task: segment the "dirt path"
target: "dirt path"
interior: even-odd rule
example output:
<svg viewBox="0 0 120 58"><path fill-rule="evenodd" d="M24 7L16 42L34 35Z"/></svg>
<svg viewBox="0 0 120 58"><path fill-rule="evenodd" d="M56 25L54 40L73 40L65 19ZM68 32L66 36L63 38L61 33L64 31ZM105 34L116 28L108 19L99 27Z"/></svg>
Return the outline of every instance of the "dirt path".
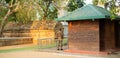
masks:
<svg viewBox="0 0 120 58"><path fill-rule="evenodd" d="M43 52L31 51L20 51L18 52L3 53L0 53L0 58L76 58L78 57L65 56L58 55L54 53Z"/></svg>
<svg viewBox="0 0 120 58"><path fill-rule="evenodd" d="M21 48L34 46L36 45L32 44L25 44L23 45L18 45L6 46L0 47L0 50L4 50L16 48L17 50L17 48Z"/></svg>
<svg viewBox="0 0 120 58"><path fill-rule="evenodd" d="M38 50L39 49L35 50L37 49L31 50L32 49L28 50L24 50L16 51L8 52L4 52L0 53L0 58L120 58L120 52L114 53L110 55L106 56L91 55L82 55L78 54L66 53L61 51L57 51L56 48L49 48L51 49L48 49ZM16 48L21 48L26 47L33 46L33 44L28 44L30 45L21 45L23 46L20 45L16 46L12 46L0 47L0 50L9 49L14 48L18 49ZM63 47L66 48L68 47Z"/></svg>
<svg viewBox="0 0 120 58"><path fill-rule="evenodd" d="M98 56L84 55L78 55L74 54L62 53L56 53L46 52L42 52L34 50L31 50L27 51L19 51L7 53L0 53L0 58L120 58L120 53L116 55L102 56Z"/></svg>

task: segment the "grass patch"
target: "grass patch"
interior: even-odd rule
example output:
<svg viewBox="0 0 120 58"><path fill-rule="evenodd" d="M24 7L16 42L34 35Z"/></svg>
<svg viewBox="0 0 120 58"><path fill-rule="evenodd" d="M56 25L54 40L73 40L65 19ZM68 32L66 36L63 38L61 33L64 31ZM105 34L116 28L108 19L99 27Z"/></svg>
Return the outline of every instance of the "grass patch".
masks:
<svg viewBox="0 0 120 58"><path fill-rule="evenodd" d="M56 47L56 43L53 43L49 45L40 46L36 45L38 46L33 46L21 48L14 48L10 49L0 50L0 53L5 53L18 51L33 50L38 49L43 49ZM67 41L69 41L67 39L63 39L63 45L67 45Z"/></svg>
<svg viewBox="0 0 120 58"><path fill-rule="evenodd" d="M0 53L5 53L9 52L18 51L28 50L32 50L38 48L36 46L32 46L30 47L18 48L8 49L4 50L0 50Z"/></svg>

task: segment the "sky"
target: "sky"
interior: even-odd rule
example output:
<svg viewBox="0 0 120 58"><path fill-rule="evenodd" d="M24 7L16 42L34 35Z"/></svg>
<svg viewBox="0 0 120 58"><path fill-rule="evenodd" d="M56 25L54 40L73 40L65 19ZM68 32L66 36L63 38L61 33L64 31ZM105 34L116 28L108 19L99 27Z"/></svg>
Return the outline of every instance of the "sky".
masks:
<svg viewBox="0 0 120 58"><path fill-rule="evenodd" d="M87 4L92 4L92 0L85 0L84 2Z"/></svg>
<svg viewBox="0 0 120 58"><path fill-rule="evenodd" d="M85 0L84 2L87 4L92 4L92 0ZM120 0L116 0L118 1L116 2L120 2ZM116 3L116 5L120 5L117 3ZM110 1L112 0L108 0Z"/></svg>

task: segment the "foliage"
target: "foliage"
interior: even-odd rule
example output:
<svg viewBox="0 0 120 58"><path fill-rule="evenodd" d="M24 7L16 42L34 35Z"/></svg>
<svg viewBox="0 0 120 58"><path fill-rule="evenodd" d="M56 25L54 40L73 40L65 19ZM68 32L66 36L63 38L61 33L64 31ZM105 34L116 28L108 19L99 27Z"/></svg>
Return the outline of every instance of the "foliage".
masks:
<svg viewBox="0 0 120 58"><path fill-rule="evenodd" d="M114 3L117 3L117 0L110 0L112 1L106 0L93 0L93 4L98 5L99 4L103 4L105 8L109 10L110 11L112 15L111 14L111 19L115 19L117 15L118 12L120 12L120 5L118 6Z"/></svg>
<svg viewBox="0 0 120 58"><path fill-rule="evenodd" d="M7 22L9 17L14 13L15 13L19 4L17 0L13 0L7 1L9 0L5 1L7 0L4 0L0 1L0 8L1 6L3 10L4 8L8 11L5 11L5 13L1 13L3 14L3 18L1 19L0 30L0 36L2 36L4 28ZM2 12L3 11L4 12L4 10L0 11Z"/></svg>
<svg viewBox="0 0 120 58"><path fill-rule="evenodd" d="M10 19L6 21L9 21L10 20L10 21L13 21L15 19L14 15L11 14L12 13L16 11L16 2L17 2L17 0L2 0L0 1L0 22L2 22L2 20L5 18L6 15L7 19ZM9 15L10 14L10 15Z"/></svg>
<svg viewBox="0 0 120 58"><path fill-rule="evenodd" d="M37 4L33 3L36 1L32 0L21 0L20 3L19 7L18 8L18 9L15 14L16 18L16 21L24 23L27 23L35 19L36 19L36 15L37 11L36 13L37 9L35 9L39 7L35 5Z"/></svg>
<svg viewBox="0 0 120 58"><path fill-rule="evenodd" d="M14 12L15 10L12 9L15 9L16 6L12 4L15 4L16 0L1 0L0 3L1 6L0 6L0 23L4 18L10 8L10 12ZM10 16L8 16L8 18L7 17L8 21L15 21L15 18L14 15L11 14ZM12 2L12 1L14 1ZM14 2L14 3L13 3Z"/></svg>
<svg viewBox="0 0 120 58"><path fill-rule="evenodd" d="M0 21L1 21L7 12L8 10L4 7L1 6L0 9Z"/></svg>
<svg viewBox="0 0 120 58"><path fill-rule="evenodd" d="M15 19L15 21L25 23L27 23L34 20L39 19L39 20L42 19L53 19L57 17L57 10L53 5L51 2L51 0L18 0L20 1L20 5L19 5L17 10L16 13L13 14L13 16ZM49 3L50 1L50 5Z"/></svg>
<svg viewBox="0 0 120 58"><path fill-rule="evenodd" d="M40 13L41 19L53 19L57 17L57 10L54 6L52 2L52 0L39 0L38 3L41 9L41 13L42 11L41 15Z"/></svg>
<svg viewBox="0 0 120 58"><path fill-rule="evenodd" d="M32 21L37 19L41 20L39 19L53 19L57 17L57 10L53 5L51 1L52 0L21 0L20 3L20 7L19 5L18 9L16 13L16 17L18 22L26 23L30 21Z"/></svg>
<svg viewBox="0 0 120 58"><path fill-rule="evenodd" d="M70 0L68 4L68 11L70 11L70 12L74 10L83 6L84 4L83 0Z"/></svg>
<svg viewBox="0 0 120 58"><path fill-rule="evenodd" d="M52 0L52 2L56 8L60 7L64 7L68 4L69 0Z"/></svg>
<svg viewBox="0 0 120 58"><path fill-rule="evenodd" d="M94 5L97 5L98 4L98 0L94 0L92 1Z"/></svg>

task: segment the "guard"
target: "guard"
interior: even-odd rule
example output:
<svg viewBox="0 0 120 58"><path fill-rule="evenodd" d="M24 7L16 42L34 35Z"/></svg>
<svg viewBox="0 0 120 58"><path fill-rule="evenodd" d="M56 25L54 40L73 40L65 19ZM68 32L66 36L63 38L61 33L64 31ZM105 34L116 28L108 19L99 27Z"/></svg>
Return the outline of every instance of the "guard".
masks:
<svg viewBox="0 0 120 58"><path fill-rule="evenodd" d="M57 39L56 37L57 43L57 50L63 50L62 45L63 47L63 31L64 30L60 29L59 30L56 34Z"/></svg>

